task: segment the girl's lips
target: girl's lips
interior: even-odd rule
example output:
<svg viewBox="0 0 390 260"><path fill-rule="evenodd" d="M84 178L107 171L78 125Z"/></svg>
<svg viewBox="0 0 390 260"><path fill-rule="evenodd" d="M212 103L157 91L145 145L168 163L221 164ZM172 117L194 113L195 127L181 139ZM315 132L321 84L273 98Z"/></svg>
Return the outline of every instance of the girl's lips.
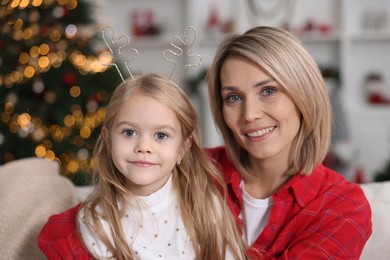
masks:
<svg viewBox="0 0 390 260"><path fill-rule="evenodd" d="M156 164L153 163L148 161L138 160L136 161L132 161L130 162L136 166L141 167L148 167L156 165Z"/></svg>
<svg viewBox="0 0 390 260"><path fill-rule="evenodd" d="M273 131L276 127L277 126L273 126L271 127L265 128L257 131L253 131L245 133L245 135L252 138L259 137L263 136L264 135Z"/></svg>

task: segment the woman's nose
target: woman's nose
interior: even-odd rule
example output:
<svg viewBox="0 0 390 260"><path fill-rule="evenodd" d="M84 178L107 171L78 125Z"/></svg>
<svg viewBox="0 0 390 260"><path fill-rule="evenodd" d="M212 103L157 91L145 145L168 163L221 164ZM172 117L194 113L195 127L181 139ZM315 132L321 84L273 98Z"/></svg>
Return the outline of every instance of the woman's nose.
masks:
<svg viewBox="0 0 390 260"><path fill-rule="evenodd" d="M258 103L251 99L246 99L243 106L243 117L247 122L251 122L262 117L264 114L261 104Z"/></svg>

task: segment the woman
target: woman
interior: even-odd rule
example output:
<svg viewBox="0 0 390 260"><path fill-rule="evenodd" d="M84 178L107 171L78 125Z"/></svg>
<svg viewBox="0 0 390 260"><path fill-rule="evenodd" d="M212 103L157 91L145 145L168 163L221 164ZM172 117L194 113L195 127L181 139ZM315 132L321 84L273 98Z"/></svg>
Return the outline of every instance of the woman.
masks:
<svg viewBox="0 0 390 260"><path fill-rule="evenodd" d="M249 254L254 257L262 254L265 259L358 259L365 244L372 232L371 211L368 203L360 187L345 180L341 175L322 165L322 161L326 155L331 135L331 107L327 90L320 72L315 62L299 41L290 33L281 29L269 27L256 27L240 35L233 35L221 43L208 74L209 93L212 113L227 146L209 149L209 154L224 174L228 187L228 203L234 215L241 226L244 238L251 247Z"/></svg>

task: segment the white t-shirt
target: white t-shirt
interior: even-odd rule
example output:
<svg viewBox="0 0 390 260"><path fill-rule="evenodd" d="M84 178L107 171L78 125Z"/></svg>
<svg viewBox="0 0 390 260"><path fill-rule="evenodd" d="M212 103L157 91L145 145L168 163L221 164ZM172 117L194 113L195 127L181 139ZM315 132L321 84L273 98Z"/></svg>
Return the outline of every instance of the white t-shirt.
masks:
<svg viewBox="0 0 390 260"><path fill-rule="evenodd" d="M129 209L121 221L128 242L131 246L135 259L154 259L195 259L195 255L189 238L181 218L175 194L172 188L172 176L161 189L154 193L148 196L138 196L147 207ZM112 254L90 229L86 225L83 220L84 216L83 211L77 215L83 241L86 246L91 253L99 258L112 256ZM109 236L112 242L112 235L106 220L100 219L105 231Z"/></svg>
<svg viewBox="0 0 390 260"><path fill-rule="evenodd" d="M259 236L268 222L271 210L273 205L273 201L272 196L264 199L256 199L252 197L245 191L244 183L242 179L240 186L242 194L243 200L243 206L239 217L243 220L243 233L242 235L244 240L248 245L252 245Z"/></svg>

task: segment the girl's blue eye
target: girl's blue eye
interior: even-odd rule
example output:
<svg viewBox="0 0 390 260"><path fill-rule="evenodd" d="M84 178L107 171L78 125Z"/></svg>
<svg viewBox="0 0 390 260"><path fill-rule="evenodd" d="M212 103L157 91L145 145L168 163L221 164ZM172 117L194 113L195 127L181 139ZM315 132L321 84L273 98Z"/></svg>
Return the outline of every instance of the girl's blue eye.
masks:
<svg viewBox="0 0 390 260"><path fill-rule="evenodd" d="M127 129L122 132L125 136L130 137L134 136L136 134L134 130L132 129Z"/></svg>
<svg viewBox="0 0 390 260"><path fill-rule="evenodd" d="M167 134L162 132L159 132L155 134L155 138L158 140L162 140L161 141L166 139L168 136Z"/></svg>

